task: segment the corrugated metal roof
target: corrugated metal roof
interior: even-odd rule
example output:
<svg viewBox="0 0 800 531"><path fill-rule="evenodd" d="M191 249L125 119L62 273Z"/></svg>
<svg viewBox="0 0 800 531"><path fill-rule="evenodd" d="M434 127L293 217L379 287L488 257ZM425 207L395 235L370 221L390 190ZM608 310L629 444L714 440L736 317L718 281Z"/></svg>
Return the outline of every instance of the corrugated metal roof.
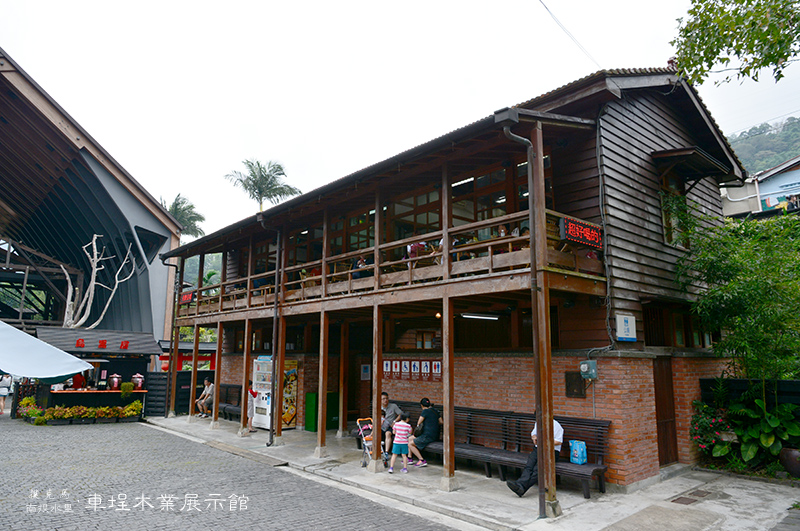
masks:
<svg viewBox="0 0 800 531"><path fill-rule="evenodd" d="M152 334L137 332L72 328L37 327L36 334L39 339L53 346L72 354L129 355L159 355L164 353ZM78 346L82 340L83 347Z"/></svg>
<svg viewBox="0 0 800 531"><path fill-rule="evenodd" d="M327 184L275 206L263 212L265 218L279 214L358 179L373 175L401 165L419 157L483 131L497 128L492 114L446 134L402 152L390 158L335 180ZM608 69L598 71L584 77L514 106L522 108L534 108L538 105L563 93L573 92L583 85L591 84L599 80L611 77L629 77L663 75L677 76L677 72L674 68L659 67L653 68ZM253 215L243 220L221 230L161 255L162 259L183 255L190 250L252 223ZM744 172L744 168L700 97L691 85L685 84L701 104L704 111Z"/></svg>

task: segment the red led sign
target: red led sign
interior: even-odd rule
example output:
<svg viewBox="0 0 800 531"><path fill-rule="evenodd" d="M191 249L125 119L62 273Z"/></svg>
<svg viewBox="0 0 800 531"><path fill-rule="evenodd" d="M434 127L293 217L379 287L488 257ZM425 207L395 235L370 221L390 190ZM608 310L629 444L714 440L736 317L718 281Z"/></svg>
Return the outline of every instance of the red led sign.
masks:
<svg viewBox="0 0 800 531"><path fill-rule="evenodd" d="M189 292L185 293L182 293L180 297L180 302L183 303L189 303L193 301L194 292Z"/></svg>
<svg viewBox="0 0 800 531"><path fill-rule="evenodd" d="M121 341L120 348L122 350L127 350L129 346L129 341Z"/></svg>
<svg viewBox="0 0 800 531"><path fill-rule="evenodd" d="M600 229L594 225L567 217L560 218L560 239L567 240L579 243L599 249L602 249L602 234Z"/></svg>
<svg viewBox="0 0 800 531"><path fill-rule="evenodd" d="M85 347L85 343L84 339L80 339L80 338L76 340L76 348L81 348Z"/></svg>

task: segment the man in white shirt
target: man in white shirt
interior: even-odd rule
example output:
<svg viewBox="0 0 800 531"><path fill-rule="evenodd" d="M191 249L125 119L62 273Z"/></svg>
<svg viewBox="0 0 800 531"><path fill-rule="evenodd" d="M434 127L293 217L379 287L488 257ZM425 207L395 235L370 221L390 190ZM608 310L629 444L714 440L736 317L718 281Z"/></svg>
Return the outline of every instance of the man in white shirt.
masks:
<svg viewBox="0 0 800 531"><path fill-rule="evenodd" d="M195 402L200 412L198 416L202 418L206 418L209 417L209 413L214 399L214 385L209 377L204 378L205 386L203 392Z"/></svg>
<svg viewBox="0 0 800 531"><path fill-rule="evenodd" d="M534 448L529 457L521 475L518 481L508 480L506 483L508 487L520 497L524 496L528 489L538 483L538 469L537 444L537 425L535 424L531 434ZM557 420L553 420L553 430L555 454L556 462L558 460L563 440L564 430Z"/></svg>

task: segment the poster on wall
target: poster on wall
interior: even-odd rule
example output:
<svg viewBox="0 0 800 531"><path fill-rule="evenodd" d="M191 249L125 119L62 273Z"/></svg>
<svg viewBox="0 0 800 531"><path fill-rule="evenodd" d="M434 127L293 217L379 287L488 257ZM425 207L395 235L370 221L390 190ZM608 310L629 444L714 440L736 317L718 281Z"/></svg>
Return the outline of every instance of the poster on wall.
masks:
<svg viewBox="0 0 800 531"><path fill-rule="evenodd" d="M431 364L431 380L437 382L442 382L442 365L440 361L432 361Z"/></svg>
<svg viewBox="0 0 800 531"><path fill-rule="evenodd" d="M297 412L298 372L297 368L298 362L295 360L286 360L284 364L284 376L282 426L285 429L291 429L296 427L297 419Z"/></svg>
<svg viewBox="0 0 800 531"><path fill-rule="evenodd" d="M424 381L431 381L431 362L428 360L424 360L420 362L421 379Z"/></svg>

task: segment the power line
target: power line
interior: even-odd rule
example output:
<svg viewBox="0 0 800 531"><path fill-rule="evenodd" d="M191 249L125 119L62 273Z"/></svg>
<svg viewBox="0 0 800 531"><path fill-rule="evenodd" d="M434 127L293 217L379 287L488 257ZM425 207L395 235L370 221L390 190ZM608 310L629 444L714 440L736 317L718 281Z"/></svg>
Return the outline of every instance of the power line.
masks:
<svg viewBox="0 0 800 531"><path fill-rule="evenodd" d="M749 126L739 130L735 131L727 136L731 137L740 133L748 130L764 123L768 123L775 120L792 115L796 113L800 112L800 108L792 111L785 113L776 117L770 118L761 122L760 124L753 124ZM758 136L767 132L752 135L750 136ZM774 127L770 129L770 131L775 128Z"/></svg>
<svg viewBox="0 0 800 531"><path fill-rule="evenodd" d="M545 4L543 0L539 0L541 4L552 18L557 24L592 62L596 65L599 70L603 70L601 66L566 28L555 16L549 9Z"/></svg>

